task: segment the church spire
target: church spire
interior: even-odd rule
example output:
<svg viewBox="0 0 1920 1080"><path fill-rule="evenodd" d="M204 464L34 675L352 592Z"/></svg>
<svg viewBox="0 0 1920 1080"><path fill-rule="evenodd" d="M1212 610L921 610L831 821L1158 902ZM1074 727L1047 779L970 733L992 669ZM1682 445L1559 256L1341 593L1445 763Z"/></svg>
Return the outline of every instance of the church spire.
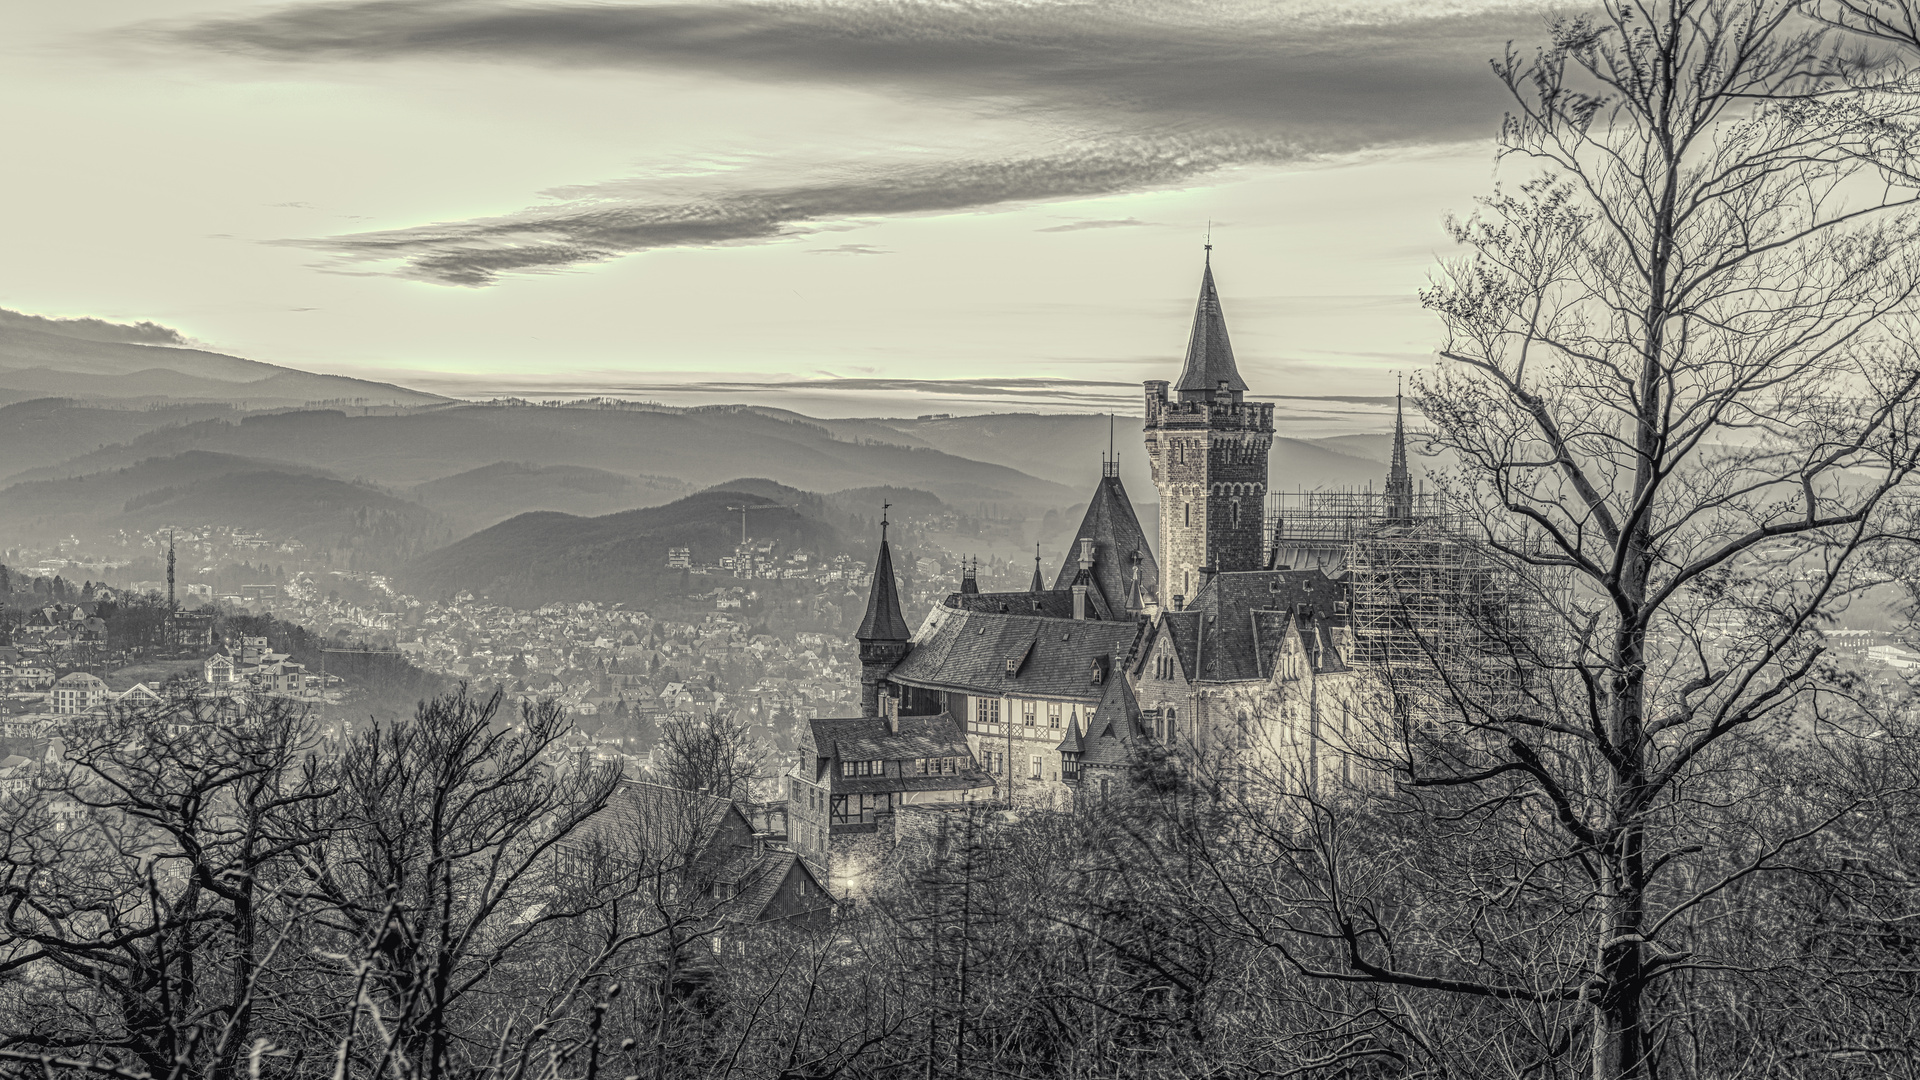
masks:
<svg viewBox="0 0 1920 1080"><path fill-rule="evenodd" d="M1210 264L1211 243L1206 245L1206 261L1183 369L1173 389L1181 394L1181 400L1209 399L1223 387L1237 400L1248 387L1237 370Z"/></svg>
<svg viewBox="0 0 1920 1080"><path fill-rule="evenodd" d="M883 504L882 535L865 615L855 638L861 642L904 642L911 637L902 611L886 532L888 525Z"/></svg>
<svg viewBox="0 0 1920 1080"><path fill-rule="evenodd" d="M1406 453L1404 420L1403 393L1397 381L1396 392L1396 415L1389 471L1386 482L1387 515L1395 521L1409 521L1413 511L1413 496L1411 476Z"/></svg>
<svg viewBox="0 0 1920 1080"><path fill-rule="evenodd" d="M1035 593L1046 591L1041 571L1041 561L1040 544L1037 540L1035 547L1036 551L1035 556L1035 568L1030 587L1030 592Z"/></svg>
<svg viewBox="0 0 1920 1080"><path fill-rule="evenodd" d="M880 700L890 673L906 656L911 647L909 630L901 608L889 545L886 538L887 522L883 503L882 537L874 571L866 613L855 635L861 664L862 716L877 716L881 714Z"/></svg>

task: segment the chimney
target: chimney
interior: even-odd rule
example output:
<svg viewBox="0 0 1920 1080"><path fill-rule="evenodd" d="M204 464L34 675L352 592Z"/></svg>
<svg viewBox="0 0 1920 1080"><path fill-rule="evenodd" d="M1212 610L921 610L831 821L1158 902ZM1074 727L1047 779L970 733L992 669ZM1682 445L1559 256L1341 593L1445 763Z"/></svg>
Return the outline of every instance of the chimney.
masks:
<svg viewBox="0 0 1920 1080"><path fill-rule="evenodd" d="M1174 594L1172 597L1172 609L1176 612L1183 610L1184 598L1183 594Z"/></svg>
<svg viewBox="0 0 1920 1080"><path fill-rule="evenodd" d="M1079 571L1072 585L1073 599L1073 619L1084 620L1087 616L1087 596L1091 581L1091 570L1094 563L1094 540L1090 537L1081 537L1078 557Z"/></svg>

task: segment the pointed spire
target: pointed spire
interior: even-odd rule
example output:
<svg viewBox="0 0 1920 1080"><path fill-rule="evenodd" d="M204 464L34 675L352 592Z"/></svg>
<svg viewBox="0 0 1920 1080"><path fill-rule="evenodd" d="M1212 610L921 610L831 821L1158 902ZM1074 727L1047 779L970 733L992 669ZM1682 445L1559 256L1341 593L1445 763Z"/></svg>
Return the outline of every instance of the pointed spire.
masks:
<svg viewBox="0 0 1920 1080"><path fill-rule="evenodd" d="M1041 572L1041 564L1040 543L1036 540L1035 567L1030 587L1030 592L1035 593L1044 592L1045 588Z"/></svg>
<svg viewBox="0 0 1920 1080"><path fill-rule="evenodd" d="M1211 243L1208 246L1201 287L1183 369L1173 389L1182 393L1217 392L1222 382L1231 393L1245 392L1247 386L1238 373L1210 265Z"/></svg>
<svg viewBox="0 0 1920 1080"><path fill-rule="evenodd" d="M977 559L969 562L963 558L962 571L962 578L959 591L963 594L977 594L979 590L977 579Z"/></svg>
<svg viewBox="0 0 1920 1080"><path fill-rule="evenodd" d="M878 641L904 642L910 639L911 635L902 612L889 544L885 537L886 524L885 509L883 505L882 538L874 572L866 613L856 633L856 639L864 643Z"/></svg>
<svg viewBox="0 0 1920 1080"><path fill-rule="evenodd" d="M1390 463L1386 484L1387 510L1390 517L1400 522L1412 518L1412 485L1406 452L1404 420L1403 391L1397 379L1396 394L1396 416Z"/></svg>

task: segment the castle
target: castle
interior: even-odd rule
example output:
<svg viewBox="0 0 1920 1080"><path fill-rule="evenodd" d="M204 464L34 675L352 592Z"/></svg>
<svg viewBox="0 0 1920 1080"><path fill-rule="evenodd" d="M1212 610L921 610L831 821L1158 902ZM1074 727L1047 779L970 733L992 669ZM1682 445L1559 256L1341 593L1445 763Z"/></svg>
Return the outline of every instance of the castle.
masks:
<svg viewBox="0 0 1920 1080"><path fill-rule="evenodd" d="M1350 768L1339 748L1355 724L1347 586L1326 564L1296 567L1286 546L1267 543L1268 459L1274 436L1273 405L1246 400L1208 256L1183 366L1176 381L1145 382L1144 439L1160 504L1157 557L1110 460L1069 549L1049 583L1038 564L1024 592L981 592L971 573L912 631L902 613L884 523L867 609L856 636L861 672L861 716L811 720L785 790L796 848L823 870L831 857L835 888L856 890L877 838L891 832L903 810L986 799L1008 806L1061 808L1113 794L1143 750L1187 761L1210 755L1261 754L1295 783L1312 785ZM1402 425L1397 420L1386 502L1410 492Z"/></svg>

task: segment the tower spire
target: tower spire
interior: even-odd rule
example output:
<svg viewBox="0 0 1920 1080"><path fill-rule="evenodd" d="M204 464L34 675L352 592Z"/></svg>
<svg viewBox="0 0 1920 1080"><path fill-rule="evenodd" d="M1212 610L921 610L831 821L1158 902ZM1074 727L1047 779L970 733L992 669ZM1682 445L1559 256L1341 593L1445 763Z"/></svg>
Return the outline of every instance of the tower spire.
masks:
<svg viewBox="0 0 1920 1080"><path fill-rule="evenodd" d="M1041 572L1041 564L1040 543L1036 540L1034 561L1035 565L1033 577L1030 586L1030 592L1037 593L1045 591L1045 588Z"/></svg>
<svg viewBox="0 0 1920 1080"><path fill-rule="evenodd" d="M1387 512L1391 519L1402 522L1409 521L1412 516L1412 482L1406 453L1402 377L1397 376L1396 391L1396 413L1390 465L1386 482Z"/></svg>
<svg viewBox="0 0 1920 1080"><path fill-rule="evenodd" d="M1210 264L1212 244L1205 245L1205 260L1200 292L1188 343L1184 367L1173 389L1180 394L1180 401L1209 400L1224 390L1237 403L1248 387L1238 372Z"/></svg>
<svg viewBox="0 0 1920 1080"><path fill-rule="evenodd" d="M882 535L865 615L856 633L862 667L862 694L863 716L879 715L880 688L892 670L905 656L910 647L911 635L902 612L889 544L885 536L887 504L883 504Z"/></svg>

